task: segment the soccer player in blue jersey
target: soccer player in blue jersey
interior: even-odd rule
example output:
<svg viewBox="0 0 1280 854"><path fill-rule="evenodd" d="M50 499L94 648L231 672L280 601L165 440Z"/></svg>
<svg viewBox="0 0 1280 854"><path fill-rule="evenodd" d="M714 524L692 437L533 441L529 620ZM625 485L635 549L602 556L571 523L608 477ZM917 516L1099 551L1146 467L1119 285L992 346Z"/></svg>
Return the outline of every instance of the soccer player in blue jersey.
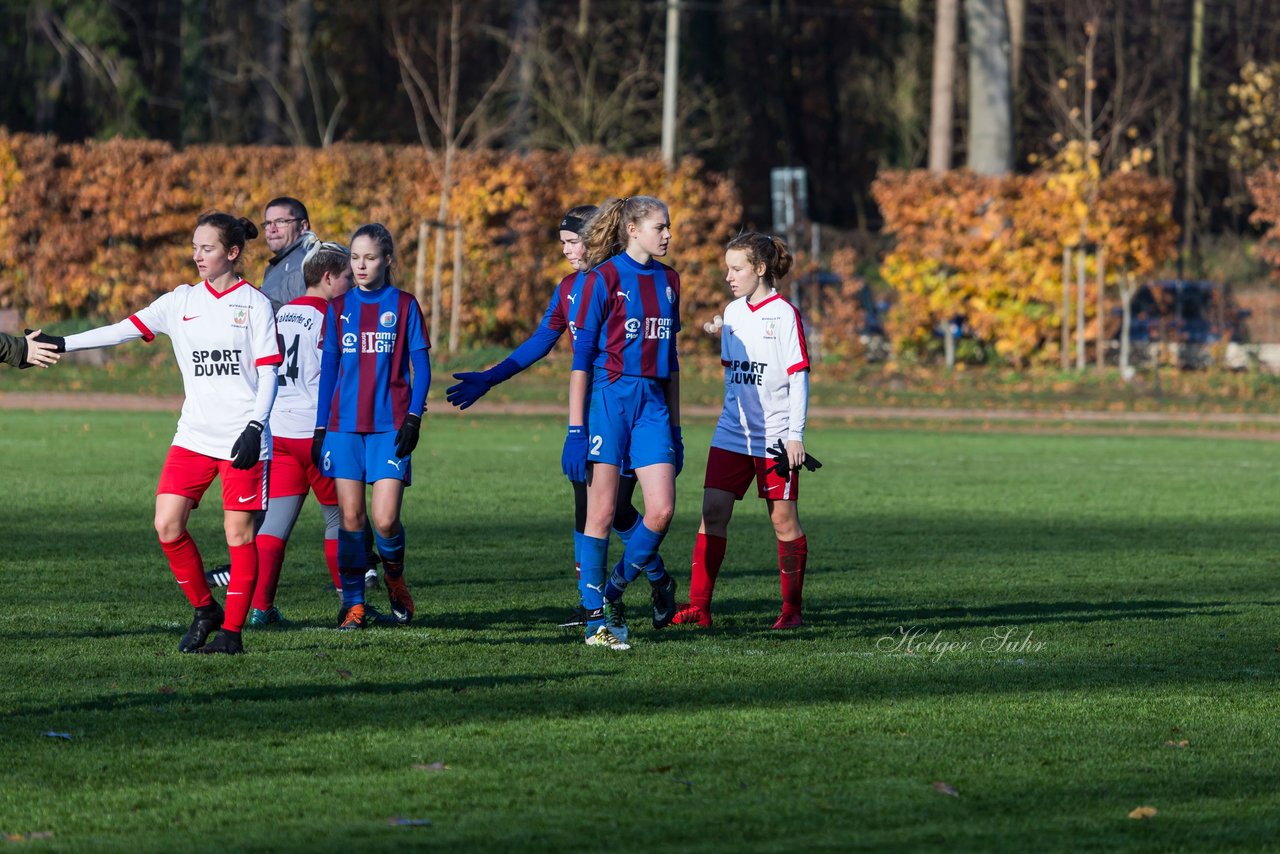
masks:
<svg viewBox="0 0 1280 854"><path fill-rule="evenodd" d="M590 218L599 211L594 205L584 205L571 208L560 221L559 234L563 253L575 271L564 277L553 293L537 330L509 356L497 365L484 371L454 373L459 382L447 390L447 401L464 410L473 405L493 387L509 379L545 357L560 339L566 328L575 337L577 308L588 271L585 245L582 238ZM618 487L612 526L625 545L641 523L640 515L631 502L637 482L633 472L623 469ZM675 582L667 572L659 556L648 571L651 584L655 626L665 626L675 615ZM580 582L580 552L587 514L587 486L583 480L572 480L575 503L574 559ZM580 600L579 608L561 627L586 626L587 610Z"/></svg>
<svg viewBox="0 0 1280 854"><path fill-rule="evenodd" d="M379 223L364 225L352 235L351 266L356 288L330 302L325 315L316 428L312 443L312 457L323 473L335 478L342 519L338 537L338 562L342 585L342 606L338 619L339 630L363 629L370 619L365 605L366 521L371 515L375 540L384 565L384 578L395 623L406 624L413 618L414 604L404 579L405 532L400 517L404 489L411 481L411 454L417 444L430 380L429 345L420 308L413 297L391 285L390 273L394 260L394 246L390 232ZM366 484L372 484L372 502L366 511Z"/></svg>
<svg viewBox="0 0 1280 854"><path fill-rule="evenodd" d="M683 464L683 445L680 431L678 365L675 341L679 328L679 277L675 271L655 259L666 256L671 235L667 205L653 197L637 196L607 201L589 225L586 238L588 259L598 264L585 280L575 321L577 329L570 385L570 421L561 461L569 479L587 481L587 517L581 548L581 591L588 614L586 643L621 650L630 648L621 599L627 584L654 562L674 512L675 478ZM622 565L606 579L608 539L622 467L629 460L643 493L645 516L625 546Z"/></svg>

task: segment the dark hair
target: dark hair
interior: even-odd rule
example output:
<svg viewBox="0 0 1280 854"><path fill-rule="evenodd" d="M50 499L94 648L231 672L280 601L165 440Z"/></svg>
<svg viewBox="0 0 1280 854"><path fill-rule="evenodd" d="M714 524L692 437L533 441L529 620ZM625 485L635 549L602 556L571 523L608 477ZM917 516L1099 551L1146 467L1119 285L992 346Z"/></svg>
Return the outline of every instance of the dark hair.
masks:
<svg viewBox="0 0 1280 854"><path fill-rule="evenodd" d="M603 203L586 227L586 233L582 235L586 245L588 265L594 267L625 249L627 244L626 225L641 222L654 210L667 211L667 206L659 199L649 196L634 196L622 199L611 199Z"/></svg>
<svg viewBox="0 0 1280 854"><path fill-rule="evenodd" d="M590 220L600 210L594 205L578 205L566 212L559 224L559 231L570 231L581 235L585 232Z"/></svg>
<svg viewBox="0 0 1280 854"><path fill-rule="evenodd" d="M764 278L774 284L790 271L793 261L792 256L783 240L775 236L754 232L745 232L731 239L727 245L726 250L737 250L743 252L753 269L763 264L765 268Z"/></svg>
<svg viewBox="0 0 1280 854"><path fill-rule="evenodd" d="M335 277L350 267L350 253L346 247L334 242L320 241L312 235L313 240L307 241L304 236L305 255L303 265L304 284L309 288L319 285L325 273Z"/></svg>
<svg viewBox="0 0 1280 854"><path fill-rule="evenodd" d="M195 227L197 228L208 225L217 231L222 245L228 251L234 247L243 252L246 241L257 237L259 232L255 224L249 219L242 217L238 218L226 213L218 211L208 211L198 216Z"/></svg>
<svg viewBox="0 0 1280 854"><path fill-rule="evenodd" d="M394 244L392 236L388 229L381 223L369 223L358 228L352 236L351 245L354 246L355 240L361 237L369 237L377 243L385 256L389 259L384 275L384 283L392 285L391 272L394 260Z"/></svg>
<svg viewBox="0 0 1280 854"><path fill-rule="evenodd" d="M290 209L291 216L309 222L309 216L305 205L300 201L291 197L277 197L268 202L264 208L264 212L272 207L282 206Z"/></svg>

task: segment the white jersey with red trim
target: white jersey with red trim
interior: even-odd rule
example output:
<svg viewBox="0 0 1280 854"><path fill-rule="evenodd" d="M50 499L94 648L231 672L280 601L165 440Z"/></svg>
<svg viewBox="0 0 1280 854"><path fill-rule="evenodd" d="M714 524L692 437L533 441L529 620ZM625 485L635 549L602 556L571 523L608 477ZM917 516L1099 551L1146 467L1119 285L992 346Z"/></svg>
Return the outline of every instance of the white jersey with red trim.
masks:
<svg viewBox="0 0 1280 854"><path fill-rule="evenodd" d="M310 439L316 427L318 390L321 365L321 332L328 301L316 296L304 295L281 307L276 316L277 329L281 337L284 360L278 370L278 390L271 417L272 434L283 438Z"/></svg>
<svg viewBox="0 0 1280 854"><path fill-rule="evenodd" d="M259 366L280 364L281 358L272 306L268 298L242 279L221 294L205 282L195 285L182 285L128 318L149 342L158 333L169 335L183 379L185 399L173 444L214 458L231 459L232 446L254 414ZM269 458L271 443L269 426L263 433L262 459Z"/></svg>
<svg viewBox="0 0 1280 854"><path fill-rule="evenodd" d="M790 431L790 375L809 368L803 324L796 308L772 290L770 295L753 307L744 296L729 304L723 314L721 358L725 371L725 401L711 444L715 447L756 457L767 457L766 449L780 439L786 442Z"/></svg>

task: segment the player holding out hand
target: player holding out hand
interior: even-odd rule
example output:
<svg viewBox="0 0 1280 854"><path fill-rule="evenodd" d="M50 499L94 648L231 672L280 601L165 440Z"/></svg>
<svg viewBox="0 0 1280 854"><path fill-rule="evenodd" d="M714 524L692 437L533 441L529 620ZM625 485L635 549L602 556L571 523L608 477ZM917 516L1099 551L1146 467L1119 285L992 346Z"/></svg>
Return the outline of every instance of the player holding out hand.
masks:
<svg viewBox="0 0 1280 854"><path fill-rule="evenodd" d="M271 440L268 422L277 387L276 366L282 361L271 302L235 272L246 241L258 235L253 222L216 211L198 217L192 240L194 264L204 280L195 285L183 284L119 323L62 338L40 336L63 351L103 348L140 338L150 342L158 332L169 335L183 378L185 398L176 432L157 485L155 527L174 576L196 613L178 648L182 653L242 653L241 629L249 608L258 568L254 537L254 514L267 506ZM188 518L215 477L221 478L226 540L232 560L225 610L214 601L205 580L200 552L187 529ZM220 624L223 630L210 642L207 637Z"/></svg>
<svg viewBox="0 0 1280 854"><path fill-rule="evenodd" d="M351 267L357 288L331 301L325 316L317 415L312 443L313 460L323 473L335 479L342 521L338 536L338 562L342 588L342 606L338 619L339 630L363 629L369 620L364 601L367 556L365 527L370 515L394 619L404 625L412 619L415 606L404 579L405 532L400 519L404 488L411 482L411 454L417 444L430 380L429 345L417 300L390 284L395 249L390 231L377 222L359 228L351 238ZM372 484L372 502L366 506L366 484Z"/></svg>
<svg viewBox="0 0 1280 854"><path fill-rule="evenodd" d="M44 336L42 330L27 330L25 337L20 337L0 332L0 362L22 369L33 367L47 368L59 361L60 355L55 345L48 342L48 336Z"/></svg>
<svg viewBox="0 0 1280 854"><path fill-rule="evenodd" d="M741 500L754 479L759 497L765 500L778 542L778 559L783 606L773 629L795 628L802 624L802 593L808 544L797 513L799 469L806 459L803 440L807 411L809 364L803 326L798 310L778 294L774 286L789 270L793 260L783 240L750 231L730 240L726 252L727 282L735 299L724 311L721 347L725 378L724 406L713 436L706 469L702 518L693 553L689 604L682 608L672 623L710 627L712 591L726 550L727 527L737 500ZM786 476L779 475L768 449L780 441L785 443Z"/></svg>
<svg viewBox="0 0 1280 854"><path fill-rule="evenodd" d="M577 333L576 319L583 289L589 270L583 238L590 220L599 210L590 204L571 208L560 221L559 233L563 254L575 271L563 278L553 293L537 330L508 357L486 371L455 373L459 382L447 389L447 400L461 409L469 408L493 387L509 379L544 358L560 339L566 328L574 341ZM637 482L633 472L624 467L617 492L612 527L625 545L641 523L640 516L632 501ZM660 556L649 570L655 585L653 591L655 625L668 623L675 611L675 582L667 573ZM587 486L583 478L571 479L575 500L574 558L576 572L581 587L580 554L587 513ZM581 602L575 612L561 627L586 626L587 610Z"/></svg>

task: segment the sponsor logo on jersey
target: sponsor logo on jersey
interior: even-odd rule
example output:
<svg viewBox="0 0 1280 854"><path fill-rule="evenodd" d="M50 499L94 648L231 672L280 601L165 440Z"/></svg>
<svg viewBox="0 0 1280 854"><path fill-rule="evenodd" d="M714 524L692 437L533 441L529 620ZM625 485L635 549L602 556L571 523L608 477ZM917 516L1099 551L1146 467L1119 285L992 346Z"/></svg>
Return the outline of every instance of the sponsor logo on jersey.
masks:
<svg viewBox="0 0 1280 854"><path fill-rule="evenodd" d="M189 316L185 315L181 318L185 322L197 319L200 315Z"/></svg>
<svg viewBox="0 0 1280 854"><path fill-rule="evenodd" d="M630 294L631 293L619 290L616 294L617 296L625 298L628 303L630 299Z"/></svg>
<svg viewBox="0 0 1280 854"><path fill-rule="evenodd" d="M671 332L672 322L671 318L665 318L645 317L645 333L644 338L649 339L666 340L670 338Z"/></svg>
<svg viewBox="0 0 1280 854"><path fill-rule="evenodd" d="M340 316L342 323L350 323L350 314L341 314Z"/></svg>
<svg viewBox="0 0 1280 854"><path fill-rule="evenodd" d="M726 370L726 382L737 384L745 384L759 386L763 385L763 375L768 363L740 360L732 360Z"/></svg>
<svg viewBox="0 0 1280 854"><path fill-rule="evenodd" d="M775 339L777 335L777 321L774 319L768 319L764 321L763 332L765 339Z"/></svg>
<svg viewBox="0 0 1280 854"><path fill-rule="evenodd" d="M576 301L576 294L571 293L567 295L567 299L570 304L574 304Z"/></svg>
<svg viewBox="0 0 1280 854"><path fill-rule="evenodd" d="M356 348L358 337L355 332L345 332L342 337L342 348L344 353L352 353L356 352Z"/></svg>
<svg viewBox="0 0 1280 854"><path fill-rule="evenodd" d="M641 319L632 317L627 319L625 323L625 336L626 340L638 339L641 325Z"/></svg>
<svg viewBox="0 0 1280 854"><path fill-rule="evenodd" d="M241 376L240 356L242 351L238 349L223 349L221 350L196 350L192 352L191 359L193 366L193 375L197 377L230 376Z"/></svg>
<svg viewBox="0 0 1280 854"><path fill-rule="evenodd" d="M397 315L391 311L386 311L381 314L379 319L380 325L386 328L391 328L396 325Z"/></svg>
<svg viewBox="0 0 1280 854"><path fill-rule="evenodd" d="M396 332L366 331L360 333L360 353L390 353L394 349L396 338Z"/></svg>

